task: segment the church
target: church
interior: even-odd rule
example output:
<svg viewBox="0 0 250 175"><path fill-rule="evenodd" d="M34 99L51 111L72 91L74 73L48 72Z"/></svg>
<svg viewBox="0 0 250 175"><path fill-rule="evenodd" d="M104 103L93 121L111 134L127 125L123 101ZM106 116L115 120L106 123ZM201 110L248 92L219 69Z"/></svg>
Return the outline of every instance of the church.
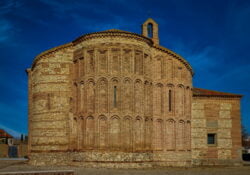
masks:
<svg viewBox="0 0 250 175"><path fill-rule="evenodd" d="M26 70L28 75L29 107L28 113L29 131L28 155L30 165L69 165L89 167L126 168L141 168L163 166L173 166L184 167L208 165L241 165L241 121L240 102L242 95L204 89L193 87L192 80L194 72L190 64L181 56L159 44L158 25L153 19L149 18L142 25L142 33L140 34L114 29L86 34L70 42L43 52L35 58L30 68Z"/></svg>

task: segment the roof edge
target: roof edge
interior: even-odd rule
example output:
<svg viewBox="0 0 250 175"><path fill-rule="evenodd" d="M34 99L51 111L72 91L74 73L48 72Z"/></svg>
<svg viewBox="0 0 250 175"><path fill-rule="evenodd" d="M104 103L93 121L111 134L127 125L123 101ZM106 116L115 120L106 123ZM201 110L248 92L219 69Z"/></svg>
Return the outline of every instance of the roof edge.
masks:
<svg viewBox="0 0 250 175"><path fill-rule="evenodd" d="M205 89L199 88L195 88L195 86L192 90L193 92L193 96L196 97L218 97L233 98L242 98L243 96L244 95L231 93L217 91Z"/></svg>
<svg viewBox="0 0 250 175"><path fill-rule="evenodd" d="M160 45L154 45L153 47L157 49L167 53L171 55L179 60L187 67L190 72L191 72L192 76L194 76L194 72L191 66L188 61L178 54L171 50Z"/></svg>
<svg viewBox="0 0 250 175"><path fill-rule="evenodd" d="M73 46L73 43L72 42L68 42L70 43L63 44L52 48L48 50L42 52L35 57L31 65L31 70L33 69L37 62L38 61L45 56L46 56L52 53L63 49L66 48Z"/></svg>
<svg viewBox="0 0 250 175"><path fill-rule="evenodd" d="M107 30L96 32L89 33L82 35L81 36L76 38L76 39L71 42L75 45L82 41L89 39L89 37L97 35L95 36L97 37L98 35L102 36L102 34L113 34L114 37L116 33L117 34L126 34L136 37L140 38L145 40L148 44L153 45L153 41L149 38L139 34L135 33L122 30L114 29L111 29Z"/></svg>

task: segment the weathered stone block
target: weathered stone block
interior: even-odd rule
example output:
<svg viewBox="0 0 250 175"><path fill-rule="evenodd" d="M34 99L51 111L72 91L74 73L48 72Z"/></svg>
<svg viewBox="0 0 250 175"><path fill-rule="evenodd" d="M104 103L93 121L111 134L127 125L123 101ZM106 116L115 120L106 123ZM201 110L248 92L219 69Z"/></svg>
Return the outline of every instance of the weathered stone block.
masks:
<svg viewBox="0 0 250 175"><path fill-rule="evenodd" d="M231 110L232 108L232 104L228 103L221 103L220 108L222 110Z"/></svg>
<svg viewBox="0 0 250 175"><path fill-rule="evenodd" d="M193 119L192 122L192 127L196 128L197 127L204 127L205 129L206 125L206 119Z"/></svg>
<svg viewBox="0 0 250 175"><path fill-rule="evenodd" d="M219 139L220 138L217 139L218 143L218 148L226 148L224 149L228 148L232 148L232 140L230 139L221 139L223 138Z"/></svg>
<svg viewBox="0 0 250 175"><path fill-rule="evenodd" d="M191 142L192 144L192 148L191 146L192 149L201 148L207 148L207 142L206 138L193 138Z"/></svg>
<svg viewBox="0 0 250 175"><path fill-rule="evenodd" d="M202 103L192 103L192 110L204 110L204 104Z"/></svg>
<svg viewBox="0 0 250 175"><path fill-rule="evenodd" d="M218 122L218 127L221 128L232 128L232 120L228 119L222 120L224 119L219 119Z"/></svg>
<svg viewBox="0 0 250 175"><path fill-rule="evenodd" d="M231 159L231 150L221 149L223 150L218 150L218 159L223 159L224 160Z"/></svg>
<svg viewBox="0 0 250 175"><path fill-rule="evenodd" d="M200 118L205 118L204 110L200 109L193 109L192 112L192 117L193 119Z"/></svg>
<svg viewBox="0 0 250 175"><path fill-rule="evenodd" d="M226 138L230 139L231 137L231 129L230 128L228 129L218 129L218 139L222 138Z"/></svg>
<svg viewBox="0 0 250 175"><path fill-rule="evenodd" d="M222 118L226 118L230 119L231 117L231 111L227 110L223 110L221 111L220 112L219 117Z"/></svg>

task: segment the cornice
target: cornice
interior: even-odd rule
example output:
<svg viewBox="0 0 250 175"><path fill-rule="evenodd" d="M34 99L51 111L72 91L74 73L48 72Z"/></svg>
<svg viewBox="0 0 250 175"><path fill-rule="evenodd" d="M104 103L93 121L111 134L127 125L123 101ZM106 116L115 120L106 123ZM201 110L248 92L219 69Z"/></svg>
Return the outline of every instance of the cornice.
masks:
<svg viewBox="0 0 250 175"><path fill-rule="evenodd" d="M225 92L222 92L211 90L199 88L195 88L195 86L192 90L193 93L193 97L202 97L200 98L204 97L219 98L242 98L243 96L244 95L238 94L229 93Z"/></svg>
<svg viewBox="0 0 250 175"><path fill-rule="evenodd" d="M199 95L193 94L193 97L198 97L196 98L201 97L207 97L210 98L208 97L214 98L212 97L217 98L241 98L244 96L240 95Z"/></svg>
<svg viewBox="0 0 250 175"><path fill-rule="evenodd" d="M191 66L184 58L172 51L171 50L159 45L153 45L153 48L157 49L166 53L172 56L182 62L191 73L193 77L194 73L194 72Z"/></svg>
<svg viewBox="0 0 250 175"><path fill-rule="evenodd" d="M151 39L146 37L139 34L134 33L121 30L113 29L109 30L99 32L89 33L79 37L73 41L71 42L75 45L76 45L83 41L95 38L115 37L133 38L134 39L145 42L146 43L151 46L153 45L153 41Z"/></svg>

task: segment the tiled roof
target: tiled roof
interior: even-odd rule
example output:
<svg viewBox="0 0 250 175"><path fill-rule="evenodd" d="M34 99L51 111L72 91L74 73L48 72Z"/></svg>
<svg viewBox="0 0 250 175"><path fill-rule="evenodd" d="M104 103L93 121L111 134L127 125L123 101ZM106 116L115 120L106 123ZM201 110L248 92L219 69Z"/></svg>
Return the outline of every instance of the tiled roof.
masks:
<svg viewBox="0 0 250 175"><path fill-rule="evenodd" d="M2 129L0 129L0 138L13 138L13 136L12 136Z"/></svg>
<svg viewBox="0 0 250 175"><path fill-rule="evenodd" d="M240 98L244 95L230 93L222 92L211 90L204 89L198 88L193 88L193 96L208 96L212 97L210 96L215 97L233 97Z"/></svg>

